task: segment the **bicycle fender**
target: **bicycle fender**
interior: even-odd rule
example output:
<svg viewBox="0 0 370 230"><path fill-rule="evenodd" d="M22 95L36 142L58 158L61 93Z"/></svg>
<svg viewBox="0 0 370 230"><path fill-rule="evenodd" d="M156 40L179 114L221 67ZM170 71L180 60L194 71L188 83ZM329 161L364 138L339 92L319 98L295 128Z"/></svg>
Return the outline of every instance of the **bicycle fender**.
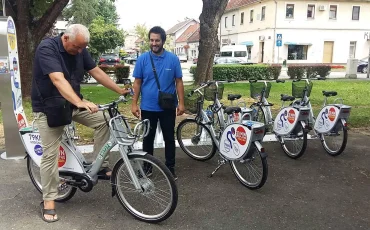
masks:
<svg viewBox="0 0 370 230"><path fill-rule="evenodd" d="M147 152L139 151L134 151L130 153L127 154L130 155L139 155L143 156L147 154Z"/></svg>

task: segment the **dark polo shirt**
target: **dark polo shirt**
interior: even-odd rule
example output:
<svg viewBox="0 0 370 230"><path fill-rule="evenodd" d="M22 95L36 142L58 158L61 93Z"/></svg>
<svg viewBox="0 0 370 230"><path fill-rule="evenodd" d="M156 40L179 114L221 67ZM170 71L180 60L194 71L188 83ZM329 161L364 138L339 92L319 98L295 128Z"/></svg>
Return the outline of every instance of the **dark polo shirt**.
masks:
<svg viewBox="0 0 370 230"><path fill-rule="evenodd" d="M84 71L88 71L96 67L95 63L86 49L86 48L80 53L76 55L71 55L67 53L63 46L61 35L53 38L47 38L42 41L37 48L35 53L35 57L33 65L33 75L31 95L33 112L43 112L42 98L44 99L53 96L60 95L59 91L53 84L48 74L55 72L62 72L66 80L68 80L76 93L82 100L82 96L80 92L80 85L83 79Z"/></svg>

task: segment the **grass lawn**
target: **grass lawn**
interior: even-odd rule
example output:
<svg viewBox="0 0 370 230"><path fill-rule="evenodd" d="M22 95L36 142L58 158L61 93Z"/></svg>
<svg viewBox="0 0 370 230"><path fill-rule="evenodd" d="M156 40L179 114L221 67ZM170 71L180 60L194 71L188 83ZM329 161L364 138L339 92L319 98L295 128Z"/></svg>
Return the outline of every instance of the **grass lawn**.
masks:
<svg viewBox="0 0 370 230"><path fill-rule="evenodd" d="M352 110L349 120L349 127L356 128L361 128L370 127L370 81L362 80L336 79L338 80L314 81L310 99L313 107L315 115L318 113L323 103L324 98L322 94L322 90L331 91L338 91L338 97L343 98L345 104L352 106ZM117 95L103 87L93 86L83 86L81 90L86 99L95 103L106 103L111 101L117 99ZM254 101L250 96L249 83L231 83L225 85L224 93L222 102L226 105L230 105L230 103L227 99L227 94L241 94L242 98L238 101L246 101L248 106ZM272 108L273 116L277 114L281 105L280 98L280 94L291 94L291 81L287 80L284 84L272 82L272 87L270 93L269 102L275 104ZM78 142L85 143L92 143L93 130L78 124L78 133L82 139ZM29 99L24 101L24 106L29 123L32 122L32 113ZM127 116L132 117L130 110L130 103L120 105L120 111ZM0 123L2 123L1 114L0 110ZM186 88L193 88L193 86L186 86ZM334 98L328 101L332 102ZM182 116L179 120L183 118Z"/></svg>

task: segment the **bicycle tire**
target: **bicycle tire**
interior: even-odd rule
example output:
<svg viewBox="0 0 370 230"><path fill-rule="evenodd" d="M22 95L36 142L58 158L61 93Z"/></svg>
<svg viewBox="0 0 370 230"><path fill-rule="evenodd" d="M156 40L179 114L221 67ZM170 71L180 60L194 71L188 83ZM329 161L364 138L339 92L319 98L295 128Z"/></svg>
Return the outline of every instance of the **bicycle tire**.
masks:
<svg viewBox="0 0 370 230"><path fill-rule="evenodd" d="M197 155L196 153L192 153L185 145L182 137L182 133L183 127L187 124L191 123L195 123L197 125L201 126L202 130L206 130L205 131L211 138L211 134L209 130L204 124L200 123L199 123L194 119L186 119L182 121L178 125L176 133L177 136L177 140L179 144L181 149L190 157L195 160L202 161L206 161L210 159L215 155L217 147L212 138L212 147L211 152L204 156Z"/></svg>
<svg viewBox="0 0 370 230"><path fill-rule="evenodd" d="M303 128L301 124L297 124L299 125L296 127L300 127L302 129L303 135L303 143L300 150L296 153L292 153L287 147L284 141L284 144L283 141L284 137L281 137L281 136L278 138L279 142L280 143L283 150L287 156L293 159L297 159L301 157L304 154L307 147L307 141L308 143L307 136L307 131L305 131L304 126ZM294 131L297 132L298 134L298 131Z"/></svg>
<svg viewBox="0 0 370 230"><path fill-rule="evenodd" d="M261 188L265 183L267 179L268 173L268 165L266 157L263 157L257 147L253 144L255 146L250 146L253 147L257 151L262 163L262 175L261 179L258 183L254 184L249 183L241 174L237 168L236 165L236 161L230 161L230 165L234 174L237 178L241 184L250 189L253 190Z"/></svg>
<svg viewBox="0 0 370 230"><path fill-rule="evenodd" d="M176 184L171 172L169 170L162 162L153 156L148 154L144 155L132 154L128 156L129 160L142 159L148 160L153 167L158 167L164 174L168 182L171 189L171 203L170 207L166 209L164 213L159 215L158 214L152 217L143 214L141 210L135 210L127 201L124 196L120 191L121 188L117 182L117 178L119 170L125 164L122 158L116 164L113 170L112 175L112 183L113 189L116 193L118 199L120 203L124 208L127 211L134 217L142 221L150 223L157 223L165 220L171 216L175 210L177 206L178 198L178 192Z"/></svg>
<svg viewBox="0 0 370 230"><path fill-rule="evenodd" d="M339 120L338 126L339 125L340 125L343 132L343 139L340 147L337 151L333 150L331 150L329 146L327 144L325 139L325 135L324 134L320 134L321 138L320 137L321 141L323 147L328 154L332 156L337 156L341 154L344 150L346 147L348 136L348 132L347 130Z"/></svg>
<svg viewBox="0 0 370 230"><path fill-rule="evenodd" d="M28 154L27 157L27 170L30 177L31 181L36 188L38 192L39 192L42 194L41 182L38 183L32 170L32 165L34 161L32 159ZM77 190L77 188L73 187L72 186L70 192L66 193L67 194L64 198L64 196L58 197L56 200L55 198L55 202L61 202L59 203L65 202L71 199L75 194Z"/></svg>

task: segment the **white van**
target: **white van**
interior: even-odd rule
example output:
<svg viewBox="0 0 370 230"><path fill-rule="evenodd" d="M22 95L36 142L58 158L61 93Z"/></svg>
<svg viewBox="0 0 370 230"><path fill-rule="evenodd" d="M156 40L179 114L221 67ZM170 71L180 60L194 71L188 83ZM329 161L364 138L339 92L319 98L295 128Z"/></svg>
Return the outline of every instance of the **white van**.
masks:
<svg viewBox="0 0 370 230"><path fill-rule="evenodd" d="M248 51L246 46L244 45L227 45L222 47L221 48L220 53L220 57L236 57L241 59L245 62L248 62Z"/></svg>

